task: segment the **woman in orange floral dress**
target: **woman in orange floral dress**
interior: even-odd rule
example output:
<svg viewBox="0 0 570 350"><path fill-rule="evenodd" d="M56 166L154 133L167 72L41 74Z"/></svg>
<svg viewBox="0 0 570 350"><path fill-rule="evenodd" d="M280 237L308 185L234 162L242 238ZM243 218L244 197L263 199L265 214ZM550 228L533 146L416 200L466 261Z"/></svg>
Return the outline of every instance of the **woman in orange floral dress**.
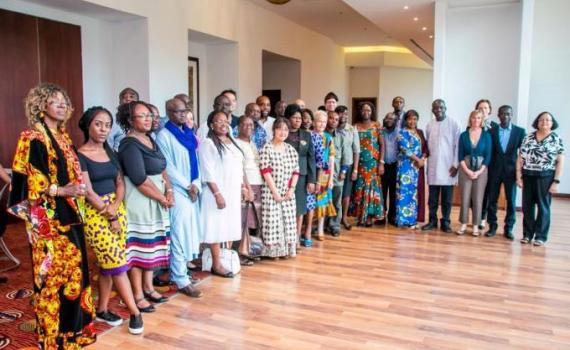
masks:
<svg viewBox="0 0 570 350"><path fill-rule="evenodd" d="M352 199L349 209L349 215L356 217L358 226L372 227L374 220L379 220L383 218L384 210L381 183L381 177L384 172L384 143L381 133L381 125L372 117L374 114L374 106L369 102L363 102L360 107L359 117L355 126L358 131L360 140L360 151L358 171L358 177L354 184Z"/></svg>
<svg viewBox="0 0 570 350"><path fill-rule="evenodd" d="M22 132L19 139L13 165L12 189L9 212L25 220L28 238L31 244L34 294L33 307L36 314L39 348L44 350L61 349L69 350L79 349L96 341L93 328L94 310L89 281L87 258L85 247L82 214L85 190L78 158L72 147L71 139L65 130L65 122L71 117L72 107L68 96L63 89L48 82L31 89L25 100L25 112L31 127Z"/></svg>

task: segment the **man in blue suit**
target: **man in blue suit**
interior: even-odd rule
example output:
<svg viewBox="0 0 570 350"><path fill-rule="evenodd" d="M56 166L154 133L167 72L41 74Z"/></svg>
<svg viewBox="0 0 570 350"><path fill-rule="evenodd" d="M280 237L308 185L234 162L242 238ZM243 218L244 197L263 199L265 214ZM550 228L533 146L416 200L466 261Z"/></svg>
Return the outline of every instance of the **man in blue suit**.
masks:
<svg viewBox="0 0 570 350"><path fill-rule="evenodd" d="M498 117L501 123L492 125L491 134L493 147L492 159L489 168L489 181L488 185L489 195L489 203L487 215L489 225L489 229L485 236L490 237L495 236L498 228L497 217L497 205L501 184L504 185L507 202L507 206L504 230L504 236L513 241L514 237L512 232L515 222L516 178L516 162L520 147L525 136L525 130L518 126L512 124L511 120L513 113L512 106L504 105L498 109Z"/></svg>

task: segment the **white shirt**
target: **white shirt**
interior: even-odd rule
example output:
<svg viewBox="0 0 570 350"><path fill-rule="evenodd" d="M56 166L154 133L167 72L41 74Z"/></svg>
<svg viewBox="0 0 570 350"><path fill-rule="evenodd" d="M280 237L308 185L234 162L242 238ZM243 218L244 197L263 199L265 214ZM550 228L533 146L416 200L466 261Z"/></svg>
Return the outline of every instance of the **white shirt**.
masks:
<svg viewBox="0 0 570 350"><path fill-rule="evenodd" d="M251 140L249 143L238 138L235 138L236 143L244 153L244 171L248 181L250 185L262 185L264 182L261 176L259 164L260 164L260 157L255 145Z"/></svg>
<svg viewBox="0 0 570 350"><path fill-rule="evenodd" d="M439 121L432 119L428 124L426 128L426 136L429 152L429 156L427 164L427 179L429 185L452 186L457 184L457 176L451 177L449 173L449 168L458 166L458 147L459 137L461 133L461 126L453 119L446 117L443 121Z"/></svg>

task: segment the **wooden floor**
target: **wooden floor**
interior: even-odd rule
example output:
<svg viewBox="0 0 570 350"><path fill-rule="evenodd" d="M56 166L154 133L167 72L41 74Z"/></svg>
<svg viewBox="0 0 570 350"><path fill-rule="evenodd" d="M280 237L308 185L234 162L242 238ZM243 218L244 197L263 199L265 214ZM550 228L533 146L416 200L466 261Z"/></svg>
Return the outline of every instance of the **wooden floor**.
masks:
<svg viewBox="0 0 570 350"><path fill-rule="evenodd" d="M296 259L264 262L248 268L236 279L211 278L200 285L206 296L198 301L179 295L150 315L145 315L145 336L129 336L125 325L100 336L93 349L337 349L570 349L570 238L567 233L570 222L570 200L555 200L551 239L545 247L521 246L518 240L511 242L498 235L494 238L463 236L436 231L429 234L388 228L358 229L304 251ZM521 218L518 213L516 235L521 236ZM456 221L459 214L455 209L451 217Z"/></svg>

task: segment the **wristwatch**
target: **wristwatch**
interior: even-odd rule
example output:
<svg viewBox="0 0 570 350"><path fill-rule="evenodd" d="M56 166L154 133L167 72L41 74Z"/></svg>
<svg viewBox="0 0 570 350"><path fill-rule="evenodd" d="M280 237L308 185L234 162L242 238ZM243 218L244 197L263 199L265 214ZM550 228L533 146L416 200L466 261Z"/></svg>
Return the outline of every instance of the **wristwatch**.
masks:
<svg viewBox="0 0 570 350"><path fill-rule="evenodd" d="M560 184L560 180L559 179L555 179L554 178L553 183Z"/></svg>

